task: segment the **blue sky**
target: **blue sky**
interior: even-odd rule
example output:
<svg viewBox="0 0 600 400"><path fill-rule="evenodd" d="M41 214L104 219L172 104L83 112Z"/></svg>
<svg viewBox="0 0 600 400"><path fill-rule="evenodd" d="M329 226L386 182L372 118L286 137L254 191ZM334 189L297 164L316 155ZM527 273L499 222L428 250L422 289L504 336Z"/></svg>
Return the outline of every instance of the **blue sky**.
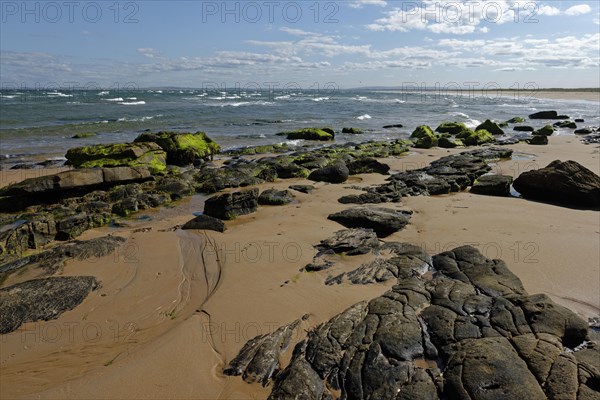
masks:
<svg viewBox="0 0 600 400"><path fill-rule="evenodd" d="M130 84L141 87L162 86L202 87L218 84L228 87L269 86L323 87L330 83L342 88L369 86L401 86L482 87L600 87L600 26L598 1L547 1L483 0L391 1L385 0L303 1L12 1L0 0L0 81L3 88L30 86L121 87Z"/></svg>

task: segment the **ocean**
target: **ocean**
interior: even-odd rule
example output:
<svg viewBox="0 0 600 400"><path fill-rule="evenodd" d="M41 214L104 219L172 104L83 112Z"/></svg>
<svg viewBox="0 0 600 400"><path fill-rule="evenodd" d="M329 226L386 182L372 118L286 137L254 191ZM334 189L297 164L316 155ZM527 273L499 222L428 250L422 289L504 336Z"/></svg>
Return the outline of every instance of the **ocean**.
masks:
<svg viewBox="0 0 600 400"><path fill-rule="evenodd" d="M50 91L4 90L0 92L0 155L4 161L12 163L27 160L61 159L68 148L101 143L113 143L131 141L144 130L156 131L205 132L225 149L287 142L276 133L306 127L329 126L340 132L343 127L358 127L365 131L364 135L336 134L336 143L407 138L417 125L427 124L434 128L443 121L463 122L472 129L487 118L502 121L544 110L556 110L573 118L585 118L584 126L600 126L600 102L589 101L539 99L525 93L514 94L491 91L486 96L478 92L444 93L439 91L347 90L316 91L308 90L278 91L252 91L232 90L210 91L199 89L138 89L134 90L54 90ZM77 140L71 137L79 133L95 133L92 137ZM383 125L402 124L403 128L383 129ZM573 135L571 129L560 129L558 135ZM535 126L542 126L549 121L529 121Z"/></svg>

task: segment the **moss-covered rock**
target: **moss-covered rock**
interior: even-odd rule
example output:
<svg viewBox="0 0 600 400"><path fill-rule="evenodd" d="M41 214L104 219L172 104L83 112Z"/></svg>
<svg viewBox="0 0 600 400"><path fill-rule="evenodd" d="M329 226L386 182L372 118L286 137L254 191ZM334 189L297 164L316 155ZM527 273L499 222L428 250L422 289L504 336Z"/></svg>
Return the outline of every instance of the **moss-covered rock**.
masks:
<svg viewBox="0 0 600 400"><path fill-rule="evenodd" d="M531 134L538 136L550 136L555 132L555 128L551 125L547 125L534 132Z"/></svg>
<svg viewBox="0 0 600 400"><path fill-rule="evenodd" d="M480 129L481 130L474 131L470 130L466 130L457 135L457 138L462 140L465 145L470 146L480 145L486 143L494 142L495 140L493 136L490 132L486 130Z"/></svg>
<svg viewBox="0 0 600 400"><path fill-rule="evenodd" d="M96 133L90 132L86 132L82 133L79 133L72 136L71 138L75 139L79 139L92 137L96 136Z"/></svg>
<svg viewBox="0 0 600 400"><path fill-rule="evenodd" d="M413 132L410 137L414 139L414 138L418 139L427 136L435 136L434 132L432 130L429 126L425 125L421 125L416 128Z"/></svg>
<svg viewBox="0 0 600 400"><path fill-rule="evenodd" d="M70 149L66 153L67 160L74 166L80 168L109 167L127 166L132 167L146 167L153 173L157 173L166 169L166 154L160 146L154 143L123 143L119 144L101 145L88 146Z"/></svg>
<svg viewBox="0 0 600 400"><path fill-rule="evenodd" d="M155 134L151 133L144 133L137 137L134 142L138 143L151 142L158 144L167 154L167 163L173 165L183 166L192 164L198 160L209 160L220 151L220 146L210 138L204 132L188 133L160 132Z"/></svg>
<svg viewBox="0 0 600 400"><path fill-rule="evenodd" d="M483 123L478 126L475 130L477 131L481 130L485 130L492 134L493 135L504 135L504 131L495 123L488 119Z"/></svg>
<svg viewBox="0 0 600 400"><path fill-rule="evenodd" d="M468 129L464 123L450 122L444 122L437 127L435 131L441 133L447 133L452 135L456 135L458 134L462 131Z"/></svg>
<svg viewBox="0 0 600 400"><path fill-rule="evenodd" d="M531 145L547 145L549 141L548 142L548 137L544 135L536 135L531 138L532 139L527 140L527 143Z"/></svg>
<svg viewBox="0 0 600 400"><path fill-rule="evenodd" d="M505 122L512 124L520 123L524 123L525 121L525 119L521 117L515 117Z"/></svg>
<svg viewBox="0 0 600 400"><path fill-rule="evenodd" d="M460 146L464 146L462 140L445 137L441 137L438 142L438 146L442 148L455 148Z"/></svg>
<svg viewBox="0 0 600 400"><path fill-rule="evenodd" d="M305 128L297 130L286 132L282 132L277 135L282 136L286 136L290 140L306 140L329 141L334 140L334 135L330 129L330 128L321 129L323 128ZM328 129L328 131L324 130Z"/></svg>
<svg viewBox="0 0 600 400"><path fill-rule="evenodd" d="M351 134L363 134L363 130L359 128L349 127L345 127L342 129L342 133Z"/></svg>
<svg viewBox="0 0 600 400"><path fill-rule="evenodd" d="M287 144L283 143L284 144L278 144L259 146L254 146L241 148L230 150L223 152L228 155L251 155L258 154L281 153L286 152L292 150Z"/></svg>

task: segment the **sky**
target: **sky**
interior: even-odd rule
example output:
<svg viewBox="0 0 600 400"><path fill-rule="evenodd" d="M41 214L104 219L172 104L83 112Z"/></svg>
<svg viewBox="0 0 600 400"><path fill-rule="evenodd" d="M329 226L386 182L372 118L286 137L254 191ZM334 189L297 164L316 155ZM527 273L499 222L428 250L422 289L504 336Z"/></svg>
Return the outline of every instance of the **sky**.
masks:
<svg viewBox="0 0 600 400"><path fill-rule="evenodd" d="M383 0L305 1L14 1L0 0L0 89L27 87L106 88L140 87L253 88L349 88L378 86L411 88L417 86L463 89L577 87L600 87L600 2L593 0L561 1L472 0L402 1Z"/></svg>

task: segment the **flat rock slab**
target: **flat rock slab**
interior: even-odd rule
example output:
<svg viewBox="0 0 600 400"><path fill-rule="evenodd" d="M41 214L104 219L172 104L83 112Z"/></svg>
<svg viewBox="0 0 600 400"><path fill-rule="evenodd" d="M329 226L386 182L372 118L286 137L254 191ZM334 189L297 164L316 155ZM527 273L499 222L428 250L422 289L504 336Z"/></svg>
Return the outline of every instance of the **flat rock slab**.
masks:
<svg viewBox="0 0 600 400"><path fill-rule="evenodd" d="M323 240L315 247L320 251L332 251L335 253L345 253L348 255L365 254L380 246L379 240L376 234L372 229L355 228L337 231L332 237Z"/></svg>
<svg viewBox="0 0 600 400"><path fill-rule="evenodd" d="M290 191L286 190L266 189L268 190L263 191L258 198L258 204L263 205L285 205L292 202L296 199Z"/></svg>
<svg viewBox="0 0 600 400"><path fill-rule="evenodd" d="M3 317L0 321L0 334L6 334L17 329L24 323L42 320L46 321L58 318L64 312L72 309L79 305L98 284L94 277L83 276L81 277L53 277L28 281L0 289L0 313Z"/></svg>
<svg viewBox="0 0 600 400"><path fill-rule="evenodd" d="M191 220L185 223L182 227L183 230L210 230L219 232L223 233L226 229L225 223L221 220L204 214L198 216Z"/></svg>
<svg viewBox="0 0 600 400"><path fill-rule="evenodd" d="M311 185L292 185L288 188L302 193L308 194L312 193L315 189L315 187Z"/></svg>
<svg viewBox="0 0 600 400"><path fill-rule="evenodd" d="M356 207L329 215L328 219L335 221L349 228L359 228L372 229L380 238L388 236L404 228L409 222L412 212L395 210L386 208L378 208Z"/></svg>
<svg viewBox="0 0 600 400"><path fill-rule="evenodd" d="M544 168L523 173L514 181L514 187L523 197L543 201L567 205L587 207L600 207L600 176L574 161L568 161L562 162L557 159Z"/></svg>

